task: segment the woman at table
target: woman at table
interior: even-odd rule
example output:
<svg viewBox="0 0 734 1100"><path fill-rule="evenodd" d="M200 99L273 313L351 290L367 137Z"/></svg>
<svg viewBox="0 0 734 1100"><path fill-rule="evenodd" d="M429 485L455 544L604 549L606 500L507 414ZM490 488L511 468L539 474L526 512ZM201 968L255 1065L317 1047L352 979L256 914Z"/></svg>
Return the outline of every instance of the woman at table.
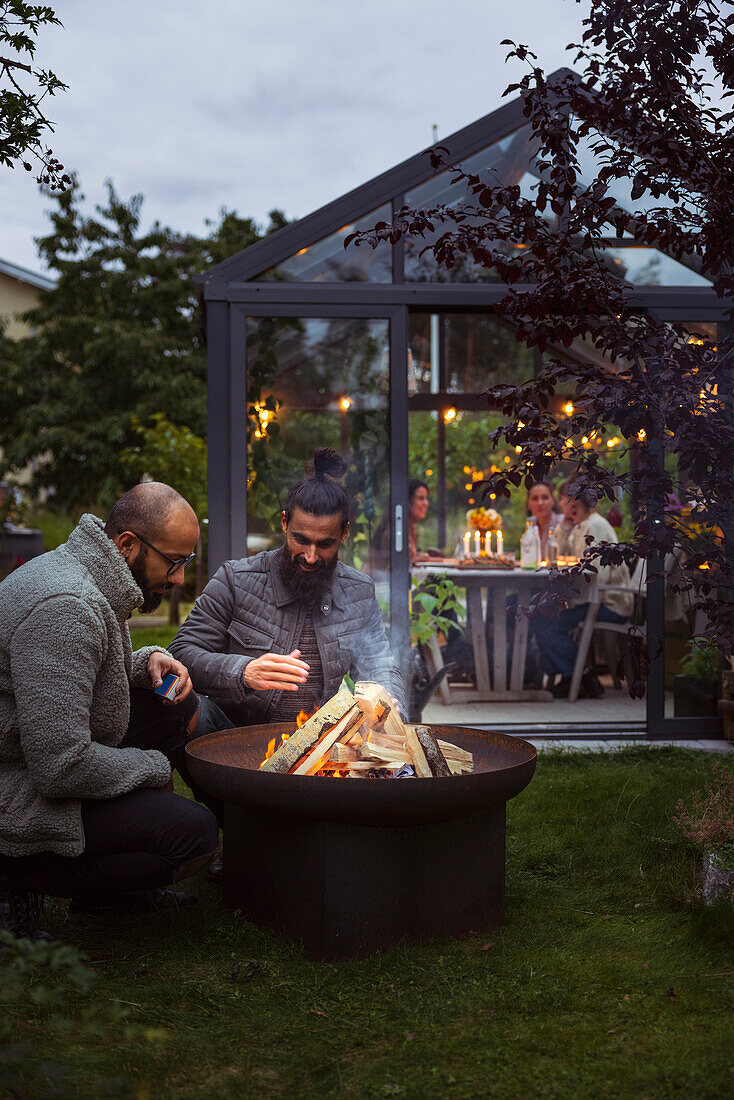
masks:
<svg viewBox="0 0 734 1100"><path fill-rule="evenodd" d="M441 551L435 548L430 548L423 552L419 549L417 525L425 520L430 503L427 484L417 479L410 479L408 483L409 492L408 515L408 551L411 566L417 563L441 557ZM373 576L376 570L388 571L390 566L390 544L391 528L389 512L379 524L374 537L371 558Z"/></svg>
<svg viewBox="0 0 734 1100"><path fill-rule="evenodd" d="M547 559L547 547L550 534L564 518L555 498L551 485L545 481L535 481L529 491L527 497L527 514L533 516L537 525L540 539L542 559Z"/></svg>
<svg viewBox="0 0 734 1100"><path fill-rule="evenodd" d="M537 614L530 620L537 643L543 668L548 675L552 685L550 689L556 698L567 698L577 654L577 647L570 634L585 620L589 601L584 602L582 596L569 600L570 606L552 618ZM618 539L612 525L593 508L588 507L580 497L568 497L568 512L573 524L567 539L569 553L580 560L587 548L587 536L593 536L592 545L602 542L617 543ZM632 592L605 591L601 588L601 602L597 615L597 620L621 623L631 616L633 604ZM625 564L602 566L595 562L600 584L626 588L630 586L629 570ZM582 676L581 694L593 698L603 695L604 689L595 674L587 669ZM552 682L556 676L561 676L557 683ZM563 489L568 496L568 483Z"/></svg>

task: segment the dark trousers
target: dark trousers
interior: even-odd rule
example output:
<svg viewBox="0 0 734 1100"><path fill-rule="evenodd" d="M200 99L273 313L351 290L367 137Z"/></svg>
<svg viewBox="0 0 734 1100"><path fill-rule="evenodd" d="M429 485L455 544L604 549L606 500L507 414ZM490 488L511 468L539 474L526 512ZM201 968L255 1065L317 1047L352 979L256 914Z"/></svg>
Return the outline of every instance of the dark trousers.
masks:
<svg viewBox="0 0 734 1100"><path fill-rule="evenodd" d="M215 816L203 806L163 789L142 788L107 800L83 799L80 807L86 850L79 857L67 857L45 852L14 859L0 856L0 870L9 875L16 889L60 897L86 898L125 893L169 885L194 865L215 853L218 842L218 825ZM194 732L199 704L193 692L182 704L168 705L151 691L131 689L131 720L122 745L161 750L188 783L183 748Z"/></svg>
<svg viewBox="0 0 734 1100"><path fill-rule="evenodd" d="M572 676L577 654L577 648L571 637L571 633L575 627L582 623L586 616L588 603L567 608L554 617L545 617L537 613L530 621L537 642L544 671L548 674L560 673L564 677ZM602 604L599 608L597 615L599 621L622 623L625 619Z"/></svg>

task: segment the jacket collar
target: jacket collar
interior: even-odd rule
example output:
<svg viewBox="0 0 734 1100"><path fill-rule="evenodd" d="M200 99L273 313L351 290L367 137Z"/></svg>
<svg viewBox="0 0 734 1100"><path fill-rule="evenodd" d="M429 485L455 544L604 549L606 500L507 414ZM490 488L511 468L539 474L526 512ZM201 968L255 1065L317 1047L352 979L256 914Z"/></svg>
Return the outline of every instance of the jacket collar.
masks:
<svg viewBox="0 0 734 1100"><path fill-rule="evenodd" d="M94 515L88 513L83 515L67 541L64 548L89 571L97 587L108 602L116 615L121 621L128 618L132 610L143 604L143 595L117 545L105 534L103 521Z"/></svg>
<svg viewBox="0 0 734 1100"><path fill-rule="evenodd" d="M271 580L276 606L281 607L295 601L297 597L285 585L280 574L279 563L280 556L283 552L283 547L273 552L269 562ZM337 563L331 590L323 594L319 607L322 612L327 613L331 610L332 604L341 610L345 608L347 600L341 582L342 563Z"/></svg>

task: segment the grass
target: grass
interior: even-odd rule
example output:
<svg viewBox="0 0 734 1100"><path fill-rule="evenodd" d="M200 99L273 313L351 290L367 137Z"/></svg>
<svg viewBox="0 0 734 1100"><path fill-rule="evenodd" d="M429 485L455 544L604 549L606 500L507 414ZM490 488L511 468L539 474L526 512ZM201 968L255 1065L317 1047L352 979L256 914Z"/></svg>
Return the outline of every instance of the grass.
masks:
<svg viewBox="0 0 734 1100"><path fill-rule="evenodd" d="M709 776L712 759L703 753L645 746L607 754L542 753L531 785L508 806L507 919L502 929L483 929L462 941L444 940L398 948L368 959L327 966L306 961L295 945L265 932L221 908L218 891L203 880L192 880L200 904L180 914L99 922L67 917L61 902L48 913L55 929L67 942L82 946L97 977L86 994L48 975L58 987L59 1004L34 1003L27 994L39 968L0 1015L0 1042L34 1046L37 1056L68 1067L66 1095L198 1098L345 1097L649 1098L719 1098L733 1093L734 913L731 907L704 909L697 880L697 856L670 821L678 798L686 797ZM44 1096L39 1085L14 1095Z"/></svg>

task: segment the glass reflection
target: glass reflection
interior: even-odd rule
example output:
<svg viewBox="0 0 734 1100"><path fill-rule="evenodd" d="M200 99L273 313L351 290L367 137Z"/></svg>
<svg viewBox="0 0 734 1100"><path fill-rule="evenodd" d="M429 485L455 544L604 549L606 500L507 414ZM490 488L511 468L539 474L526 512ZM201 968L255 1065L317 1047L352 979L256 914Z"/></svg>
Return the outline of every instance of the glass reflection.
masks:
<svg viewBox="0 0 734 1100"><path fill-rule="evenodd" d="M365 245L344 250L344 238L356 230L372 228L379 221L390 222L392 215L391 205L385 204L317 242L301 249L297 253L257 277L257 281L336 282L390 282L392 278L392 247L383 241L375 250Z"/></svg>
<svg viewBox="0 0 734 1100"><path fill-rule="evenodd" d="M340 553L341 560L369 573L369 549L374 530L389 508L389 333L387 320L359 319L247 318L247 485L248 555L281 544L279 516L290 486L304 476L304 469L317 446L330 445L342 454L348 465L346 484L354 512L349 536Z"/></svg>

